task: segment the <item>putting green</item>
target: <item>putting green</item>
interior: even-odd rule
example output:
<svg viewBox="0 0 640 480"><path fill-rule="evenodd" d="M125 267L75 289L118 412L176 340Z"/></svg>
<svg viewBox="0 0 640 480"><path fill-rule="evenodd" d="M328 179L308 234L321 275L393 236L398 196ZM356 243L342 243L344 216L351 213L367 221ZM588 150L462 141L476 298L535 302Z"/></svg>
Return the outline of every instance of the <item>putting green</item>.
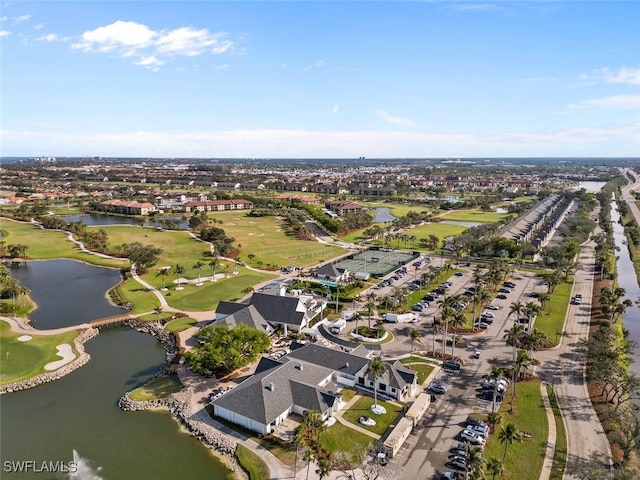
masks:
<svg viewBox="0 0 640 480"><path fill-rule="evenodd" d="M57 335L43 336L34 336L30 341L19 341L18 337L22 335L12 332L8 323L0 320L0 383L3 384L22 380L45 372L44 367L47 363L60 360L55 346L66 343L71 344L78 332L72 331Z"/></svg>

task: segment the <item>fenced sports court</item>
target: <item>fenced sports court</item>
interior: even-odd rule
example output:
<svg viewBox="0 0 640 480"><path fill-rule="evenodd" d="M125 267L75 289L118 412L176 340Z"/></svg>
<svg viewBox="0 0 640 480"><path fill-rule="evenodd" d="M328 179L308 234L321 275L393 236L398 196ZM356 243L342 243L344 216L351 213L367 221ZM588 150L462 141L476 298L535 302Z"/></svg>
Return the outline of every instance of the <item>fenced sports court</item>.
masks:
<svg viewBox="0 0 640 480"><path fill-rule="evenodd" d="M353 273L367 273L374 277L382 277L388 274L402 266L412 261L420 256L420 252L414 252L398 251L390 249L368 249L340 260L335 265L336 267L343 268Z"/></svg>

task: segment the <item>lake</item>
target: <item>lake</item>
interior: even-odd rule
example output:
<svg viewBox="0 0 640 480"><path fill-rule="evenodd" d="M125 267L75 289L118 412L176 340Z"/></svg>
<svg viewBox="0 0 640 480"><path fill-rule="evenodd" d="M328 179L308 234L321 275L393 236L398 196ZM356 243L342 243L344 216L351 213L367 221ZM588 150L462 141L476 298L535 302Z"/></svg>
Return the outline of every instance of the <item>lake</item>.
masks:
<svg viewBox="0 0 640 480"><path fill-rule="evenodd" d="M116 402L123 393L145 383L161 368L165 360L164 349L154 337L125 327L103 329L100 334L84 345L91 358L87 364L59 380L28 390L2 395L0 403L0 428L2 435L2 462L25 460L71 462L75 449L90 470L81 475L82 480L97 479L112 480L135 479L174 480L178 478L224 480L227 472L226 467L198 440L182 431L168 412L122 412ZM38 327L48 328L90 320L111 312L105 296L107 288L120 278L117 271L66 260L29 262L29 267L11 272L26 278L25 285L32 289L31 296L38 304ZM10 473L3 470L2 479L24 479L65 478L60 475L47 476L40 473ZM84 288L81 292L58 293L71 286ZM51 296L60 296L52 301Z"/></svg>

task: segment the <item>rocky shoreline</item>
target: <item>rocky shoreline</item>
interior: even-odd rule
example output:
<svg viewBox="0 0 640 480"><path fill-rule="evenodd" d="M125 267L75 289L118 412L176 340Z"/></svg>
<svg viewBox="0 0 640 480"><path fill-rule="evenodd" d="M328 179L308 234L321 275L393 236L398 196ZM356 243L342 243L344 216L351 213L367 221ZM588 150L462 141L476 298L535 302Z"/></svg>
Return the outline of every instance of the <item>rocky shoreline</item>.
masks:
<svg viewBox="0 0 640 480"><path fill-rule="evenodd" d="M78 354L76 358L68 364L52 372L46 372L27 379L11 383L0 385L0 394L15 392L35 387L61 378L87 363L90 359L90 355L84 351L84 343L90 339L98 335L99 331L94 328L89 328L80 332L74 340L74 348Z"/></svg>

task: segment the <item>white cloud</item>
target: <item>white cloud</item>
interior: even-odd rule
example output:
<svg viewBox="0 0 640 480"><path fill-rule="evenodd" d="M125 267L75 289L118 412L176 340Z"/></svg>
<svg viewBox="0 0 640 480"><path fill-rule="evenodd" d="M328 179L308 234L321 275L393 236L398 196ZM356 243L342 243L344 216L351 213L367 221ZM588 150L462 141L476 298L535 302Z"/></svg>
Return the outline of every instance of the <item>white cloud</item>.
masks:
<svg viewBox="0 0 640 480"><path fill-rule="evenodd" d="M460 12L475 12L496 11L503 10L500 6L493 4L488 4L472 3L470 4L456 4L449 7L453 10Z"/></svg>
<svg viewBox="0 0 640 480"><path fill-rule="evenodd" d="M45 26L45 24L44 23L40 23L33 26L34 31L35 30L42 30Z"/></svg>
<svg viewBox="0 0 640 480"><path fill-rule="evenodd" d="M583 84L590 85L601 83L615 83L633 85L640 85L640 67L633 68L623 67L617 70L613 70L608 67L596 69L590 72L580 74L578 78Z"/></svg>
<svg viewBox="0 0 640 480"><path fill-rule="evenodd" d="M105 134L80 134L46 131L0 132L4 155L29 156L43 151L58 155L146 156L203 157L281 157L338 158L366 156L370 158L505 156L636 156L640 145L640 123L633 124L605 127L579 127L540 132L516 132L481 135L454 133L355 131L335 132L292 130L247 130L225 131L163 132L140 131Z"/></svg>
<svg viewBox="0 0 640 480"><path fill-rule="evenodd" d="M51 33L40 37L38 37L34 40L38 41L53 42L57 41L61 42L65 42L70 40L72 38L68 37L61 37L55 33Z"/></svg>
<svg viewBox="0 0 640 480"><path fill-rule="evenodd" d="M23 15L16 17L13 19L14 23L22 23L32 18L32 15L26 14L27 15Z"/></svg>
<svg viewBox="0 0 640 480"><path fill-rule="evenodd" d="M377 116L392 124L402 126L414 126L415 124L414 122L408 119L403 118L395 116L389 114L383 110L378 110L376 113Z"/></svg>
<svg viewBox="0 0 640 480"><path fill-rule="evenodd" d="M333 106L332 111L333 114L337 114L339 110L339 104L338 106L337 104Z"/></svg>
<svg viewBox="0 0 640 480"><path fill-rule="evenodd" d="M567 110L572 111L591 109L620 109L627 110L640 109L640 95L619 95L617 96L612 96L585 100L576 104L572 104L567 107Z"/></svg>
<svg viewBox="0 0 640 480"><path fill-rule="evenodd" d="M304 71L308 71L317 68L322 68L326 66L326 63L322 60L318 60L312 64L303 68Z"/></svg>
<svg viewBox="0 0 640 480"><path fill-rule="evenodd" d="M0 17L0 22L6 22L8 20L8 16L4 16Z"/></svg>
<svg viewBox="0 0 640 480"><path fill-rule="evenodd" d="M152 66L156 68L165 63L165 60L181 56L194 57L205 53L220 54L229 52L234 48L234 43L228 39L225 32L212 33L207 29L195 29L191 27L182 27L172 30L154 30L145 25L135 22L118 20L114 23L84 32L78 42L72 44L72 48L87 53L97 52L111 54L121 57L132 57L136 58L135 64L147 67ZM147 63L150 57L156 58L157 62Z"/></svg>
<svg viewBox="0 0 640 480"><path fill-rule="evenodd" d="M142 58L136 62L135 61L136 65L139 65L153 68L162 66L165 62L153 56L150 56Z"/></svg>
<svg viewBox="0 0 640 480"><path fill-rule="evenodd" d="M0 30L0 38L6 37L10 35L10 32L6 30Z"/></svg>
<svg viewBox="0 0 640 480"><path fill-rule="evenodd" d="M217 66L213 68L217 71L219 71L226 70L230 68L230 64L222 64L221 65L217 65Z"/></svg>

